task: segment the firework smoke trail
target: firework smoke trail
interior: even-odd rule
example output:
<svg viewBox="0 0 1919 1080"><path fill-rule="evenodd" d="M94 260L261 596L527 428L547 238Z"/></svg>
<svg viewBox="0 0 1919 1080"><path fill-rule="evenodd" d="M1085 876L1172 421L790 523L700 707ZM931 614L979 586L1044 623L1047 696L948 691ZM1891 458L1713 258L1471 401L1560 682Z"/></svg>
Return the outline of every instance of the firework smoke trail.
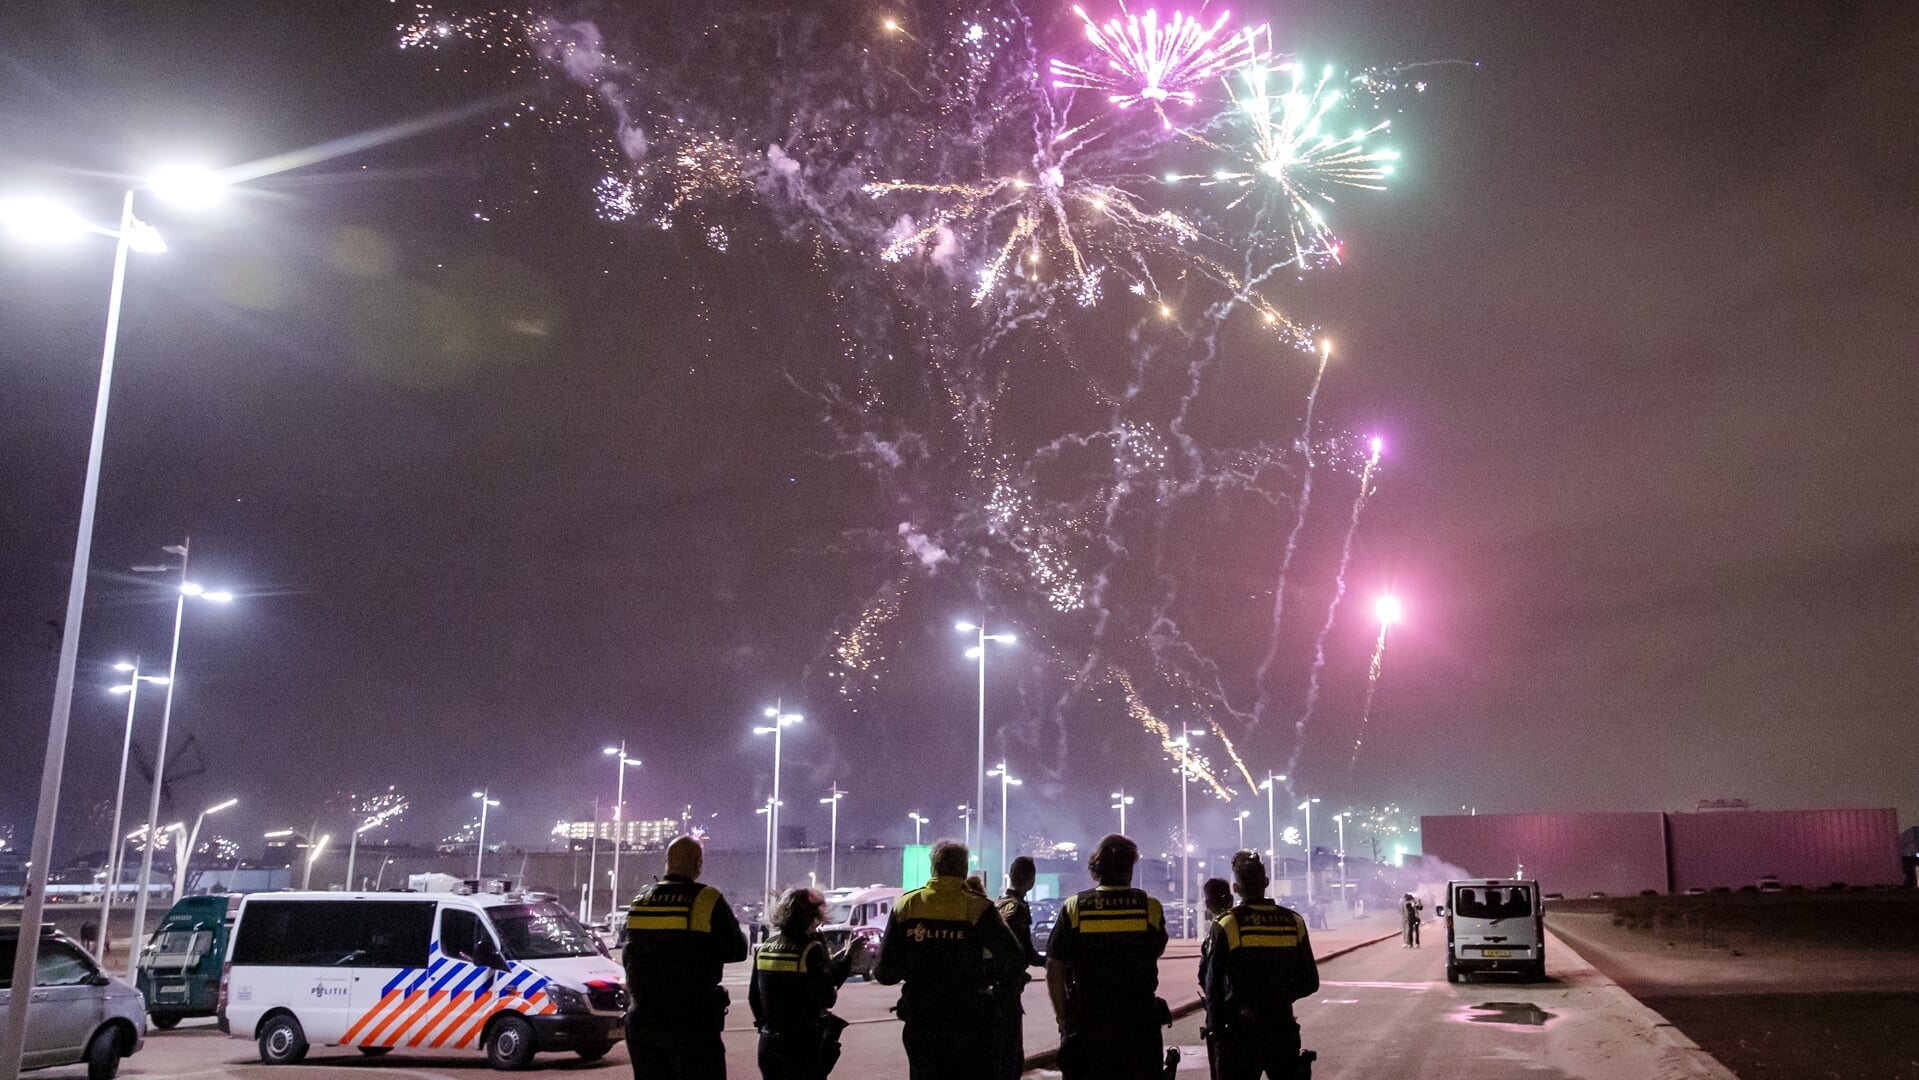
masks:
<svg viewBox="0 0 1919 1080"><path fill-rule="evenodd" d="M1326 641L1335 623L1338 610L1346 588L1346 572L1350 561L1353 541L1365 506L1371 491L1371 481L1383 449L1383 441L1375 437L1371 442L1371 453L1362 471L1342 549L1335 580L1335 592L1328 608L1327 616L1315 641L1315 656L1309 677L1309 684L1304 707L1296 723L1294 745L1287 763L1287 775L1296 773L1306 730L1313 718L1321 691L1321 680L1326 663Z"/></svg>
<svg viewBox="0 0 1919 1080"><path fill-rule="evenodd" d="M1268 676L1278 657L1286 582L1311 502L1313 468L1312 449L1313 412L1330 356L1330 342L1321 342L1320 360L1307 397L1300 444L1304 462L1300 497L1296 505L1295 520L1288 536L1274 590L1274 604L1268 651L1258 668L1255 677L1257 693L1253 724L1255 729L1262 723L1271 704Z"/></svg>
<svg viewBox="0 0 1919 1080"><path fill-rule="evenodd" d="M1381 598L1376 606L1381 625L1375 648L1370 664L1367 690L1349 764L1349 775L1353 772L1363 740L1366 724L1369 719L1381 675L1389 627L1400 618L1401 606L1397 599L1390 595Z"/></svg>

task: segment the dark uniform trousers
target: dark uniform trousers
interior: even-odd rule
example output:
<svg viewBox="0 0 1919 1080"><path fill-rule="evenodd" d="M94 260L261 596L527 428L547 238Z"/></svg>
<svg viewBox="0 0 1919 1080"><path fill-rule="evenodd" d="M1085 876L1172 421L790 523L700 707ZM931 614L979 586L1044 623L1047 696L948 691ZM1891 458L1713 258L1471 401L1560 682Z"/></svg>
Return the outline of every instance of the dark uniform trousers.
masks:
<svg viewBox="0 0 1919 1080"><path fill-rule="evenodd" d="M730 998L719 984L725 963L746 958L745 939L718 889L671 876L642 889L629 908L624 964L634 1004L625 1024L634 1080L725 1080L726 1056L721 1034Z"/></svg>
<svg viewBox="0 0 1919 1080"><path fill-rule="evenodd" d="M1299 915L1263 897L1237 906L1209 927L1206 998L1208 1010L1208 1048L1215 1080L1294 1080L1299 1070L1300 1032L1291 1010L1294 1001L1318 991L1319 982L1306 927Z"/></svg>
<svg viewBox="0 0 1919 1080"><path fill-rule="evenodd" d="M1064 903L1049 946L1049 963L1056 960L1072 973L1068 992L1069 1012L1059 1051L1059 1064L1065 1080L1156 1080L1163 1075L1162 1028L1169 1018L1157 996L1157 962L1167 943L1161 904L1137 889L1104 886L1072 896Z"/></svg>

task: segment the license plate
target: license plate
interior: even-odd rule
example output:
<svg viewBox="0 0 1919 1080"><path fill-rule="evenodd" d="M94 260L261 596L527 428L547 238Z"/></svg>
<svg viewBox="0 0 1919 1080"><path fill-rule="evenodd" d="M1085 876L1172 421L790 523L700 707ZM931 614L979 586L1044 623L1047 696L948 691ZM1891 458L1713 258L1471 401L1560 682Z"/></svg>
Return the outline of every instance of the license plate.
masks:
<svg viewBox="0 0 1919 1080"><path fill-rule="evenodd" d="M1512 950L1506 949L1484 949L1481 954L1487 958L1493 958L1498 959L1511 958L1513 954Z"/></svg>

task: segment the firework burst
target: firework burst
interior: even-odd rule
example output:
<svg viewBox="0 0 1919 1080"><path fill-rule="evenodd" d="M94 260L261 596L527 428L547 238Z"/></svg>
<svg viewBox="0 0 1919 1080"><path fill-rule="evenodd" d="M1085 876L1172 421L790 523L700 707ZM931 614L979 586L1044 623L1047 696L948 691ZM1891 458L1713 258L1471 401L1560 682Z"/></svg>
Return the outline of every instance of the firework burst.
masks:
<svg viewBox="0 0 1919 1080"><path fill-rule="evenodd" d="M1145 103L1158 113L1165 127L1172 127L1163 107L1171 102L1191 107L1199 102L1199 87L1248 65L1263 63L1270 54L1270 29L1264 25L1226 32L1232 13L1224 12L1209 24L1202 17L1177 11L1163 24L1156 9L1148 9L1143 16L1128 10L1122 0L1119 13L1102 24L1077 5L1072 8L1083 24L1085 35L1097 54L1088 66L1057 58L1050 63L1054 88L1069 90L1085 89L1102 94L1121 111Z"/></svg>

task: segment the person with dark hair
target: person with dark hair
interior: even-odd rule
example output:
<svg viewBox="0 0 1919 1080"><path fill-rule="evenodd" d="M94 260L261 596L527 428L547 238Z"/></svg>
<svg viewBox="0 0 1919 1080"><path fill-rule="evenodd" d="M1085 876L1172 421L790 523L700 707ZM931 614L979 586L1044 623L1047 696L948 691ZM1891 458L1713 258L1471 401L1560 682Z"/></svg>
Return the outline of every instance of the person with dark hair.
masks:
<svg viewBox="0 0 1919 1080"><path fill-rule="evenodd" d="M1006 889L997 906L1002 919L1020 946L1021 966L1015 975L1000 982L994 987L995 1027L993 1076L1002 1080L1016 1080L1024 1071L1023 1022L1023 990L1031 978L1028 968L1043 964L1032 941L1033 914L1025 898L1035 883L1036 867L1031 857L1018 856L1008 866Z"/></svg>
<svg viewBox="0 0 1919 1080"><path fill-rule="evenodd" d="M1212 924L1209 930L1210 963L1205 994L1209 1050L1217 1080L1289 1080L1297 1074L1300 1060L1300 1031L1292 1012L1293 1003L1318 991L1319 978L1304 920L1296 913L1267 898L1268 872L1258 852L1244 849L1233 856L1234 890L1242 901Z"/></svg>
<svg viewBox="0 0 1919 1080"><path fill-rule="evenodd" d="M720 985L724 964L747 958L747 943L732 910L719 890L697 882L703 863L703 848L691 836L680 836L667 847L665 878L643 887L629 906L623 962L633 1005L627 1017L627 1038L635 1080L723 1080L727 1072L721 1033L730 998Z"/></svg>
<svg viewBox="0 0 1919 1080"><path fill-rule="evenodd" d="M840 1056L839 1035L847 1023L830 1012L858 954L867 946L863 938L855 937L841 955L831 956L817 929L825 921L826 905L822 894L807 888L792 888L781 898L773 913L772 936L755 951L748 999L759 1035L757 1063L763 1080L825 1080Z"/></svg>
<svg viewBox="0 0 1919 1080"><path fill-rule="evenodd" d="M1207 878L1202 885L1202 896L1208 931L1212 922L1232 908L1231 885L1224 878ZM1211 934L1203 931L1198 968L1198 982L1203 1005L1211 960ZM1213 1059L1209 1029L1202 1028L1201 1036L1208 1044L1209 1071L1216 1073L1216 1063Z"/></svg>
<svg viewBox="0 0 1919 1080"><path fill-rule="evenodd" d="M1161 902L1130 886L1139 851L1134 841L1113 833L1098 842L1087 865L1098 886L1065 899L1050 941L1046 967L1049 993L1060 1030L1059 1066L1065 1080L1158 1080L1163 1072L1161 1027L1171 1022L1166 1004L1156 997L1159 958L1168 944Z"/></svg>
<svg viewBox="0 0 1919 1080"><path fill-rule="evenodd" d="M1402 948L1417 948L1420 944L1420 927L1423 906L1418 898L1411 892L1403 894L1401 904L1402 926Z"/></svg>
<svg viewBox="0 0 1919 1080"><path fill-rule="evenodd" d="M910 1080L976 1080L990 1072L993 1025L992 987L1014 975L1022 961L1021 950L989 898L965 886L969 854L967 847L955 840L937 841L931 851L932 877L926 886L906 893L894 903L875 966L874 980L883 985L904 984L896 1010L902 1021L902 1040L908 1059Z"/></svg>

